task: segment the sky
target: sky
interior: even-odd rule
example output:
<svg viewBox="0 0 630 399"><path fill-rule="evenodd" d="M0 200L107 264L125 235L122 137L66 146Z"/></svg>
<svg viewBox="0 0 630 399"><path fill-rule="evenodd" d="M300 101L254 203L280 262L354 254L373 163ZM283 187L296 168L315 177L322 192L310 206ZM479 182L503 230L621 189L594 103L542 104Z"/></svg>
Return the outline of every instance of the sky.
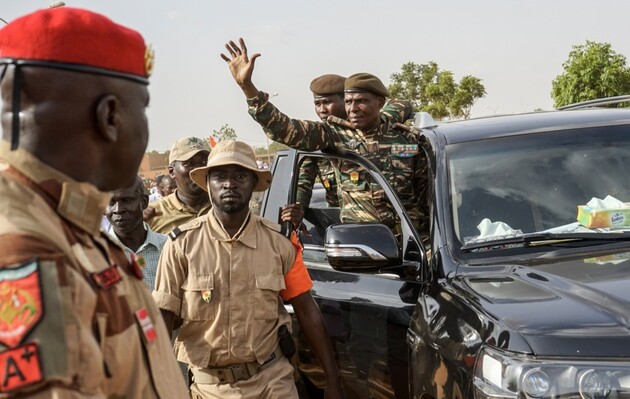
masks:
<svg viewBox="0 0 630 399"><path fill-rule="evenodd" d="M259 125L248 115L245 97L232 78L225 61L220 58L226 42L243 37L251 53L263 54L256 62L253 81L258 88L273 95L272 102L292 118L316 120L309 84L314 77L330 72L346 76L360 72L376 74L388 86L392 73L398 72L407 61L422 64L435 61L440 69L452 71L457 81L468 74L480 78L488 94L473 105L471 117L552 109L551 82L559 74L573 46L590 41L608 42L617 53L630 57L630 0L389 0L326 0L314 1L290 0L66 0L67 6L91 9L140 32L155 51L155 65L150 85L151 102L148 110L150 137L147 150L165 151L179 138L186 136L207 137L226 123L235 130L238 138L256 147L267 146L267 140ZM46 0L0 0L0 18L8 21L48 5Z"/></svg>

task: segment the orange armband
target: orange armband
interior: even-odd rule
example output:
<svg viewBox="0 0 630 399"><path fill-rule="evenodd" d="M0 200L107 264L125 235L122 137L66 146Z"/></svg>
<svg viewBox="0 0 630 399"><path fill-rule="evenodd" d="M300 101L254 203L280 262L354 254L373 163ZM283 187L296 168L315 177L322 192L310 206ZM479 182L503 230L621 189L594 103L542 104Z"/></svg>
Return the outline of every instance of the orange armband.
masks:
<svg viewBox="0 0 630 399"><path fill-rule="evenodd" d="M297 239L297 235L294 231L291 236L291 241L297 251L295 260L291 268L284 278L286 288L280 292L281 298L286 301L291 299L303 293L308 291L312 288L313 284L307 269L303 261L302 254L302 248Z"/></svg>

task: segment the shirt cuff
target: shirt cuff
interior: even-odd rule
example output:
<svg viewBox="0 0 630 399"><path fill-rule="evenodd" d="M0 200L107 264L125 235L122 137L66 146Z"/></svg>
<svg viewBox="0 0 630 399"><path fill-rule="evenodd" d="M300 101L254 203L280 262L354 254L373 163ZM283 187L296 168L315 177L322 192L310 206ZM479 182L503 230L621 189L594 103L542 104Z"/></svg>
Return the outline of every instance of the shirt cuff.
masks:
<svg viewBox="0 0 630 399"><path fill-rule="evenodd" d="M157 305L160 309L169 311L179 317L181 306L181 300L175 296L168 294L164 292L157 291L153 291L152 296Z"/></svg>
<svg viewBox="0 0 630 399"><path fill-rule="evenodd" d="M268 100L269 99L269 95L265 92L259 91L256 97L248 98L247 101L248 107L253 108L259 108L263 106Z"/></svg>

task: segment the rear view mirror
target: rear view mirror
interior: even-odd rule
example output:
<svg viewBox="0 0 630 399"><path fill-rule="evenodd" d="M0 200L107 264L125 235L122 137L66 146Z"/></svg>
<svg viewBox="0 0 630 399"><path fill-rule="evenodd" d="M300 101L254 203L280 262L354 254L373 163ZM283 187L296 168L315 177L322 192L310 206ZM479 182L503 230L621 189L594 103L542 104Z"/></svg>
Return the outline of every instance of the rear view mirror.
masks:
<svg viewBox="0 0 630 399"><path fill-rule="evenodd" d="M359 272L377 272L384 267L400 265L402 260L399 245L391 230L383 224L337 224L329 227L326 232L325 249L329 264L337 270Z"/></svg>

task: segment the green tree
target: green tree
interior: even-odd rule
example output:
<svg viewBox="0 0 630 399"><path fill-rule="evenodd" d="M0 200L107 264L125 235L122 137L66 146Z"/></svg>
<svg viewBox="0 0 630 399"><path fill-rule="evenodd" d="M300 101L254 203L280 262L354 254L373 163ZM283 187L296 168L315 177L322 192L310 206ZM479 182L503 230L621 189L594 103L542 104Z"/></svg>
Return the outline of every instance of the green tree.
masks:
<svg viewBox="0 0 630 399"><path fill-rule="evenodd" d="M237 134L235 130L227 124L223 124L219 130L213 130L212 135L216 140L218 142L224 140L236 140L237 138Z"/></svg>
<svg viewBox="0 0 630 399"><path fill-rule="evenodd" d="M569 54L568 60L563 63L564 72L559 75L553 80L551 95L556 108L564 105L601 98L630 94L630 70L626 64L626 57L615 52L609 43L600 43L587 40L584 45L574 45L572 50Z"/></svg>
<svg viewBox="0 0 630 399"><path fill-rule="evenodd" d="M392 74L390 78L392 83L389 88L392 97L412 101L415 111L425 111L430 113L434 119L457 118L469 118L471 109L475 101L486 94L485 88L480 79L469 75L456 82L453 73L447 70L440 70L436 62L431 61L427 64L417 64L411 61L402 65L401 72Z"/></svg>
<svg viewBox="0 0 630 399"><path fill-rule="evenodd" d="M269 150L270 152L275 154L278 151L288 149L289 147L283 144L278 142L272 141L269 146Z"/></svg>

